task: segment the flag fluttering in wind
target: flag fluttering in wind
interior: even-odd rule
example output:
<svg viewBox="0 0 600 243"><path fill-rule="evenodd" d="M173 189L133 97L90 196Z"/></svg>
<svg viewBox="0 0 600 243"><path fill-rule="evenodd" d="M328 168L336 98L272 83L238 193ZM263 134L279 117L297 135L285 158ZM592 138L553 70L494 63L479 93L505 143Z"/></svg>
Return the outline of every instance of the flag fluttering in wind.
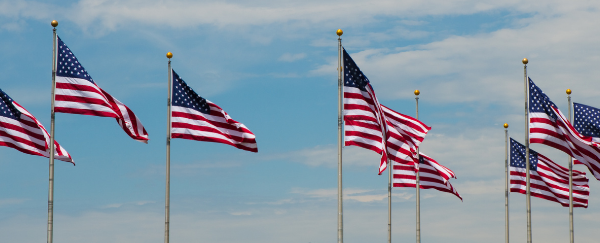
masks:
<svg viewBox="0 0 600 243"><path fill-rule="evenodd" d="M180 78L178 74L172 71L173 78L172 87L172 129L171 127L172 138L180 138L194 140L228 144L237 148L253 152L257 152L257 145L254 134L243 124L234 120L223 110L215 104L201 97Z"/></svg>
<svg viewBox="0 0 600 243"><path fill-rule="evenodd" d="M344 75L343 79L344 105L344 115L345 146L356 146L371 150L382 155L379 170L380 175L387 167L387 155L384 134L386 134L386 124L382 109L377 99L374 91L368 79L362 72L347 52L343 48L343 55Z"/></svg>
<svg viewBox="0 0 600 243"><path fill-rule="evenodd" d="M55 112L89 115L115 118L124 131L132 138L142 142L147 143L148 139L148 135L140 121L130 109L122 103L100 88L86 71L72 52L61 39L57 36L56 84L55 105Z"/></svg>
<svg viewBox="0 0 600 243"><path fill-rule="evenodd" d="M416 151L422 141L424 140L425 136L431 128L418 120L414 118L397 112L381 104L386 121L388 134L387 139L387 145L388 157L392 160L403 164L412 165L416 163ZM418 166L414 168L418 170Z"/></svg>
<svg viewBox="0 0 600 243"><path fill-rule="evenodd" d="M420 152L420 162L419 166L420 186L421 189L436 189L436 190L453 194L462 200L462 198L449 181L450 178L456 178L454 172L448 168L440 164L430 157ZM416 188L416 173L413 165L394 162L392 162L393 166L393 187L403 187Z"/></svg>
<svg viewBox="0 0 600 243"><path fill-rule="evenodd" d="M581 163L586 165L597 180L600 180L600 151L599 144L593 142L591 137L585 136L576 131L569 121L560 111L557 107L539 87L535 85L531 79L529 79L529 91L528 98L529 102L530 124L530 143L538 143L548 145L564 152L571 156Z"/></svg>
<svg viewBox="0 0 600 243"><path fill-rule="evenodd" d="M563 207L569 207L569 170L555 163L548 158L531 149L529 150L530 164L530 174L531 196L532 196L560 203ZM510 191L526 194L526 183L525 146L510 138ZM588 204L589 192L588 178L584 172L573 170L573 207L583 207L587 208Z"/></svg>
<svg viewBox="0 0 600 243"><path fill-rule="evenodd" d="M400 163L412 165L416 164L416 149L423 140L426 134L431 128L417 120L409 116L404 115L380 104L368 79L362 72L346 51L343 49L344 76L343 80L344 84L344 114L345 146L356 146L368 149L382 155L379 170L380 175L387 167L387 158Z"/></svg>
<svg viewBox="0 0 600 243"><path fill-rule="evenodd" d="M573 103L574 113L573 127L582 135L591 137L593 142L600 143L600 109L586 105L578 103Z"/></svg>
<svg viewBox="0 0 600 243"><path fill-rule="evenodd" d="M16 102L3 91L0 88L0 146L5 146L13 148L21 152L34 155L49 157L50 136L41 123L31 114L24 108ZM55 141L55 158L64 161L74 163L71 157L66 150Z"/></svg>

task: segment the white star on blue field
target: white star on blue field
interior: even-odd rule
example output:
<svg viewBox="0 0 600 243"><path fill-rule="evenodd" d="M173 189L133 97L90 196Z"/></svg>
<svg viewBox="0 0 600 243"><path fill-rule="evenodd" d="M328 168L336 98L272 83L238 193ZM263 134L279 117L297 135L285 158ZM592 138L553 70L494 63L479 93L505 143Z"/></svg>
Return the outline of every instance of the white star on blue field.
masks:
<svg viewBox="0 0 600 243"><path fill-rule="evenodd" d="M524 143L524 77L522 59L529 58L528 74L565 115L568 111L566 89L572 89L572 102L600 108L598 77L600 2L522 2L481 0L371 1L309 1L121 0L18 1L0 0L0 89L33 114L49 130L50 124L52 53L52 20L58 20L57 34L77 56L72 68L129 107L139 118L149 134L148 145L134 141L110 118L61 113L56 115L56 138L78 164L55 163L54 242L124 242L131 243L164 242L164 221L168 59L165 54L172 51L171 65L195 94L219 106L254 133L261 152L253 153L222 144L179 139L171 140L171 242L335 242L337 235L337 29L343 29L342 43L377 94L379 102L405 115L416 115L414 90L419 90L419 119L432 128L421 145L428 155L457 174L452 184L465 201L435 190L421 190L421 241L457 243L504 242L504 123L509 123L509 136ZM0 146L0 242L43 242L46 238L48 187L48 159ZM380 155L358 147L343 148L344 221L345 243L387 241L387 173L377 176ZM532 198L532 229L535 242L568 242L568 209L547 200ZM410 242L415 240L415 189L394 188L392 203L392 241ZM574 168L588 173L590 189L589 208L574 208L576 242L597 242L597 227L600 217L600 183L580 164ZM525 195L510 193L510 241L521 242L526 238ZM566 168L568 155L544 145L532 143L531 148ZM206 103L190 101L190 105L201 106ZM580 112L587 117L596 114Z"/></svg>

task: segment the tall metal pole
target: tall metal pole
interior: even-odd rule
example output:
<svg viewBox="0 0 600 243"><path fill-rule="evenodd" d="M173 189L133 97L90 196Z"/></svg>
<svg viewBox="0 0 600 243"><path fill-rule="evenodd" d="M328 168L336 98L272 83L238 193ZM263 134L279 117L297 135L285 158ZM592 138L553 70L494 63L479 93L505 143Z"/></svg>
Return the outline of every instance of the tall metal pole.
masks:
<svg viewBox="0 0 600 243"><path fill-rule="evenodd" d="M53 59L52 64L52 78L51 101L51 125L49 150L49 182L48 205L48 211L47 234L47 243L53 243L53 212L54 190L54 153L55 148L54 144L55 136L55 113L54 109L55 105L56 69L56 42L57 38L56 31L56 27L58 23L55 19L51 23L53 27L53 40L52 55Z"/></svg>
<svg viewBox="0 0 600 243"><path fill-rule="evenodd" d="M169 243L170 219L170 152L171 130L171 92L172 83L171 78L171 63L172 53L168 51L167 56L168 60L169 58L168 65L168 112L167 129L166 152L166 185L165 208L165 233L164 237L165 243Z"/></svg>
<svg viewBox="0 0 600 243"><path fill-rule="evenodd" d="M509 125L506 123L504 124L505 132L505 243L509 243L509 179L508 158L508 130Z"/></svg>
<svg viewBox="0 0 600 243"><path fill-rule="evenodd" d="M342 29L338 29L336 33L338 36L338 243L343 243L343 208L342 185L342 144L343 140L342 127L342 75L343 70L342 63L342 52L341 37L343 33Z"/></svg>
<svg viewBox="0 0 600 243"><path fill-rule="evenodd" d="M524 65L524 78L525 100L525 118L526 116L525 123L526 127L525 134L526 156L526 199L527 221L527 242L530 243L532 242L531 219L531 215L530 192L530 169L529 146L529 123L528 100L528 90L529 84L528 86L527 65L529 59L525 58L521 61Z"/></svg>
<svg viewBox="0 0 600 243"><path fill-rule="evenodd" d="M418 169L416 175L416 242L419 243L421 242L420 235L420 169ZM418 121L419 117L419 109L418 103L420 91L415 89L414 94L417 96L415 97L416 103L416 118ZM417 148L417 162L418 160L417 166L419 166L420 160L419 148Z"/></svg>
<svg viewBox="0 0 600 243"><path fill-rule="evenodd" d="M392 227L391 229L392 215L392 178L393 172L392 174L393 166L391 161L388 157L387 163L388 163L389 176L388 189L388 243L391 243L391 237Z"/></svg>
<svg viewBox="0 0 600 243"><path fill-rule="evenodd" d="M568 158L569 176L569 212L570 234L570 243L574 243L574 229L573 208L573 180L572 176L573 172L572 169L573 165L572 162L572 158L569 154ZM571 91L572 90L568 89L566 91L568 99L568 118L571 123L572 123L571 109L572 106L571 99L570 93L571 95Z"/></svg>

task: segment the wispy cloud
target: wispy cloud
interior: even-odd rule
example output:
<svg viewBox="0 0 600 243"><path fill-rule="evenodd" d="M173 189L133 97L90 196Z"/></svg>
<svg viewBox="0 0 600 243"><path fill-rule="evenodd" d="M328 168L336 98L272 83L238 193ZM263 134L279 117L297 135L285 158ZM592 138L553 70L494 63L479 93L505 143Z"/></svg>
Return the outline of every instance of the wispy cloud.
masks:
<svg viewBox="0 0 600 243"><path fill-rule="evenodd" d="M306 54L304 53L290 54L292 53L284 53L284 54L280 56L278 60L280 61L289 62L293 62L299 60L300 60L306 57Z"/></svg>

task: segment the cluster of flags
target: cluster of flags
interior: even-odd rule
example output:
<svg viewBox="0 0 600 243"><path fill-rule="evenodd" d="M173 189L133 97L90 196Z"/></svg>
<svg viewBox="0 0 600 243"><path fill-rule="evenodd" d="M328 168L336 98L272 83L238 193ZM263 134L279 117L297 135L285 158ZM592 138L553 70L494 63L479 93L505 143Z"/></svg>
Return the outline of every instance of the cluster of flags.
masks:
<svg viewBox="0 0 600 243"><path fill-rule="evenodd" d="M424 183L420 184L421 189L434 189L453 194L463 200L448 180L456 177L454 172L422 153L418 156L417 150L431 128L417 119L397 112L379 103L369 80L361 71L345 49L342 49L344 73L343 81L344 103L344 129L346 146L356 146L371 150L381 155L379 170L380 175L388 166L388 160L392 163L393 187L416 187L416 174L420 172Z"/></svg>

